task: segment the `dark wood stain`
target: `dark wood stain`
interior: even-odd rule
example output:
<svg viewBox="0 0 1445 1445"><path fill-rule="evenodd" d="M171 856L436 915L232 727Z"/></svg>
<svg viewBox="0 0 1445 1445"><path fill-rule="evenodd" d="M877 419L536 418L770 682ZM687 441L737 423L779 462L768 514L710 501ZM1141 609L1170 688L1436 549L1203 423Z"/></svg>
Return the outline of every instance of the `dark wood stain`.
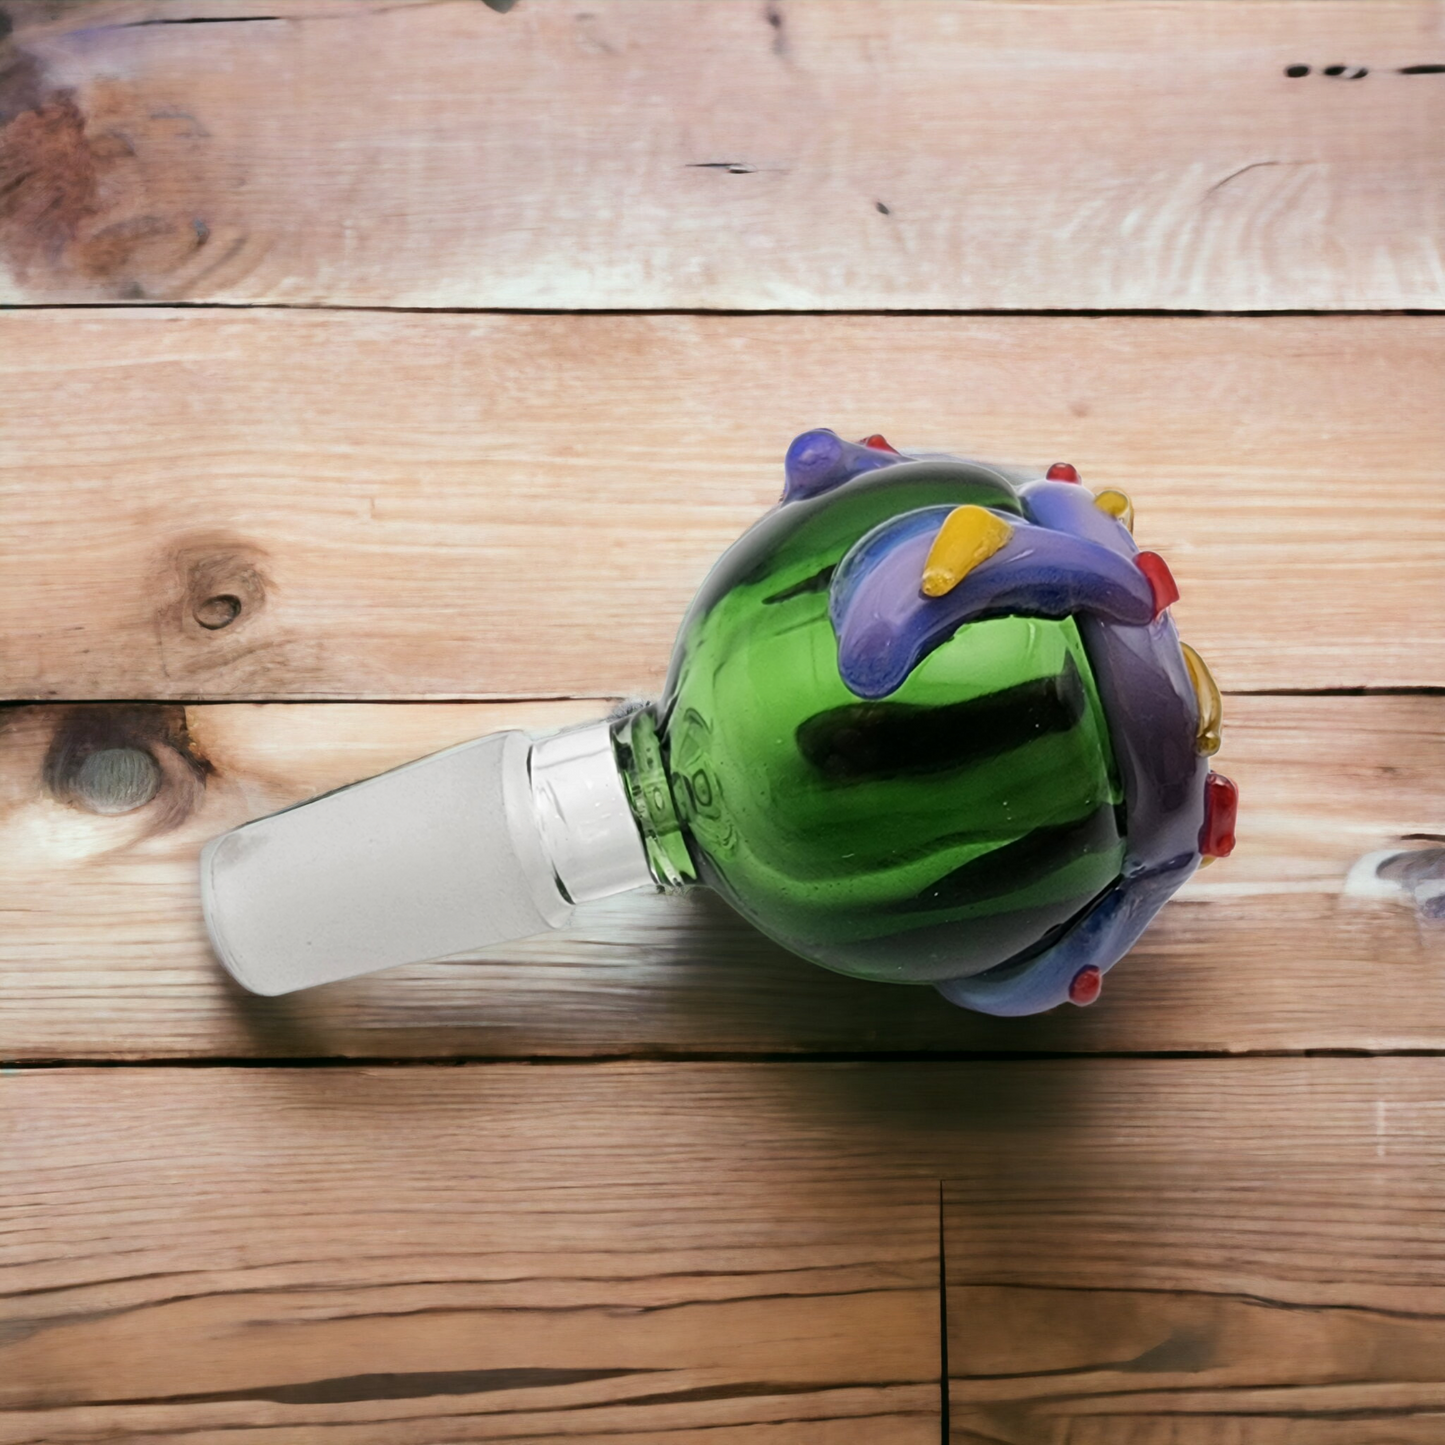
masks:
<svg viewBox="0 0 1445 1445"><path fill-rule="evenodd" d="M115 28L130 29L159 26L226 24L269 22L278 22L286 18L278 15L240 15L236 16L203 16L177 17L167 16L123 23Z"/></svg>
<svg viewBox="0 0 1445 1445"><path fill-rule="evenodd" d="M22 279L42 262L57 266L86 223L98 213L97 195L100 160L85 136L85 119L70 92L51 92L41 104L22 111L0 129L0 236L8 259Z"/></svg>
<svg viewBox="0 0 1445 1445"><path fill-rule="evenodd" d="M152 812L149 833L162 833L179 825L194 810L215 768L194 746L189 735L184 707L176 704L126 703L72 704L60 714L42 766L42 780L49 793L59 801L83 811L95 811L82 786L81 775L87 760L99 753L133 750L149 755L159 770L161 786L146 807Z"/></svg>
<svg viewBox="0 0 1445 1445"><path fill-rule="evenodd" d="M271 1384L230 1391L187 1393L156 1397L85 1401L89 1405L102 1407L201 1404L227 1402L260 1401L291 1405L319 1405L476 1394L510 1390L548 1388L651 1372L628 1369L580 1369L525 1367L519 1368L360 1374L292 1383Z"/></svg>
<svg viewBox="0 0 1445 1445"><path fill-rule="evenodd" d="M799 1384L783 1381L759 1380L690 1388L621 1398L614 1403L635 1407L662 1404L677 1404L739 1399L750 1399L821 1394L835 1387L831 1384L814 1382ZM851 1380L849 1388L860 1389L884 1390L909 1387L918 1382L908 1379L895 1380Z"/></svg>
<svg viewBox="0 0 1445 1445"><path fill-rule="evenodd" d="M0 258L20 282L46 292L79 290L128 300L171 291L166 279L189 260L209 237L207 188L198 159L210 135L199 122L178 130L171 108L108 76L102 59L95 77L78 88L52 84L40 57L24 47L24 10L0 27ZM83 22L87 11L78 9L76 23Z"/></svg>
<svg viewBox="0 0 1445 1445"><path fill-rule="evenodd" d="M238 648L254 644L254 637L248 638L249 625L264 611L271 586L266 549L232 533L195 533L170 544L156 569L154 587L160 599L154 621L158 643L169 652L181 643L185 668L208 670L234 662Z"/></svg>
<svg viewBox="0 0 1445 1445"><path fill-rule="evenodd" d="M1210 1369L1216 1362L1217 1350L1210 1336L1201 1330L1181 1330L1173 1333L1165 1340L1122 1365L1123 1369L1141 1373L1199 1373Z"/></svg>
<svg viewBox="0 0 1445 1445"><path fill-rule="evenodd" d="M791 48L786 19L780 3L776 0L769 0L764 9L764 19L773 32L771 47L772 53L780 59L787 60L790 56Z"/></svg>

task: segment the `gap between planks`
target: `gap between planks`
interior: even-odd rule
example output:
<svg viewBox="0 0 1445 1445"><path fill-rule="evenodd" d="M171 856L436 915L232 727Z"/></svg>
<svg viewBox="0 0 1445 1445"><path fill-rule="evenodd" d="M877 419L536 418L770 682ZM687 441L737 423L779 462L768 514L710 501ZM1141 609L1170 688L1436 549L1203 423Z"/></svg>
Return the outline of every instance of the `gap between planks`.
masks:
<svg viewBox="0 0 1445 1445"><path fill-rule="evenodd" d="M27 1072L105 1069L279 1069L414 1068L459 1069L522 1065L536 1067L594 1067L646 1065L771 1065L808 1066L920 1064L991 1064L1138 1060L1165 1062L1260 1060L1431 1058L1445 1056L1445 1046L1412 1048L1184 1049L1133 1049L1054 1051L987 1050L917 1050L828 1052L660 1051L609 1054L378 1056L267 1057L262 1055L193 1057L158 1056L0 1059L0 1075Z"/></svg>
<svg viewBox="0 0 1445 1445"><path fill-rule="evenodd" d="M1300 318L1358 319L1429 318L1445 314L1445 307L1390 307L1343 309L1311 308L1244 309L1139 307L927 308L791 308L760 306L744 308L639 306L555 307L354 305L323 303L116 300L99 302L20 302L5 304L5 312L105 312L130 310L208 312L244 311L475 317L504 316L577 318L608 317L683 317L740 319L750 317L830 318L1081 319L1174 319L1183 320L1238 319L1258 320Z"/></svg>

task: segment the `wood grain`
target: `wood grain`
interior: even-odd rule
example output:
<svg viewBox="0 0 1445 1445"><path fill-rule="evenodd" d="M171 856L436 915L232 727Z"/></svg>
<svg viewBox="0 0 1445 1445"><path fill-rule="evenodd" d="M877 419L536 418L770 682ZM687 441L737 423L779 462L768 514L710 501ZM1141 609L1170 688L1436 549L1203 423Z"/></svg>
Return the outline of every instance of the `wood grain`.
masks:
<svg viewBox="0 0 1445 1445"><path fill-rule="evenodd" d="M1221 1057L1252 1052L1445 1050L1445 938L1401 907L1341 895L1353 859L1412 834L1445 834L1445 411L1438 405L1445 318L1425 316L757 315L762 312L1437 311L1445 272L1445 49L1431 0L748 0L526 0L507 14L469 0L0 0L0 307L0 389L0 699L0 845L0 1445L430 1445L561 1440L610 1445L982 1445L1435 1445L1445 1434L1445 1059ZM553 728L658 688L681 612L716 555L776 499L786 441L814 424L1021 463L1073 460L1093 486L1123 486L1184 588L1178 619L1228 692L1222 766L1243 789L1240 850L1187 887L1087 1010L985 1021L934 995L833 977L782 953L707 895L614 899L549 938L269 1001L242 994L211 959L197 908L196 853L220 829L497 727ZM733 315L527 315L506 310L729 312Z"/></svg>
<svg viewBox="0 0 1445 1445"><path fill-rule="evenodd" d="M0 743L0 995L0 1058L537 1056L701 1052L1216 1050L1445 1047L1444 943L1401 907L1342 899L1343 876L1356 856L1414 832L1445 832L1445 697L1228 698L1222 768L1241 784L1241 846L1230 860L1206 870L1170 905L1094 1007L1025 1020L989 1020L949 1007L930 990L868 984L815 969L765 941L714 898L635 895L583 908L568 931L481 954L476 961L413 966L281 999L257 999L231 986L209 954L199 913L196 854L205 839L231 825L500 726L547 727L597 714L599 704L40 706L12 710ZM121 817L94 813L70 782L96 750L153 756L165 783L150 804Z"/></svg>
<svg viewBox="0 0 1445 1445"><path fill-rule="evenodd" d="M0 359L0 689L11 698L239 698L614 696L657 691L682 611L719 552L776 501L786 442L813 424L1031 464L1071 458L1095 486L1123 486L1136 500L1140 541L1166 554L1184 591L1175 613L1226 689L1445 685L1445 500L1435 462L1445 444L1445 411L1437 403L1445 320L1433 318L1188 318L468 317L128 311L9 314ZM221 627L207 606L240 609Z"/></svg>
<svg viewBox="0 0 1445 1445"><path fill-rule="evenodd" d="M1312 1064L1202 1062L1181 1072L1131 1061L1019 1076L1003 1071L990 1080L999 1126L945 1185L952 1441L957 1445L1417 1445L1440 1440L1445 1397L1445 1212L1440 1209L1441 1061L1370 1063L1333 1059ZM1052 1120L1043 1128L1035 1115L1045 1079L1054 1087ZM1406 1106L1393 1091L1407 1078L1431 1092Z"/></svg>
<svg viewBox="0 0 1445 1445"><path fill-rule="evenodd" d="M0 252L10 272L0 300L152 299L431 307L820 309L995 308L1361 309L1439 306L1445 229L1444 82L1409 68L1445 59L1430 0L1259 0L1193 5L852 0L732 4L621 0L584 10L560 0L530 0L504 15L468 0L429 5L293 0L227 3L58 5L11 0L10 81L0 100ZM167 24L191 16L248 23Z"/></svg>
<svg viewBox="0 0 1445 1445"><path fill-rule="evenodd" d="M10 1134L3 1154L0 1442L81 1442L340 1441L347 1445L426 1445L446 1441L569 1440L676 1444L696 1436L747 1445L934 1445L938 1438L937 1180L880 1148L876 1122L860 1121L856 1138L836 1094L862 1082L690 1067L541 1069L514 1066L464 1069L47 1072L3 1080Z"/></svg>
<svg viewBox="0 0 1445 1445"><path fill-rule="evenodd" d="M350 1445L540 1438L674 1443L699 1436L750 1445L930 1443L939 1437L939 1180L943 1191L954 1422L961 1440L1238 1442L1427 1440L1441 1408L1445 1066L1435 1058L893 1065L654 1064L459 1068L32 1071L2 1080L10 1135L0 1163L6 1333L0 1352L0 1441L12 1445L337 1439Z"/></svg>

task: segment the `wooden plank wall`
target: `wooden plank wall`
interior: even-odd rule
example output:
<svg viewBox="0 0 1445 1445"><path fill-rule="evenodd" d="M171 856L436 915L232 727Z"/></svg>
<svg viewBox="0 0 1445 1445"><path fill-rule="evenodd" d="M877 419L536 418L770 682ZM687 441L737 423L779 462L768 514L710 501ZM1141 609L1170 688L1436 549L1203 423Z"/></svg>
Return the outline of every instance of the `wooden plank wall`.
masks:
<svg viewBox="0 0 1445 1445"><path fill-rule="evenodd" d="M0 715L0 1445L584 1441L646 1445L1425 1445L1445 1437L1444 935L1398 904L1346 897L1344 875L1363 852L1445 834L1445 492L1442 488L1445 13L1434 0L559 0L0 0ZM765 942L709 897L631 897L587 908L558 936L271 1001L242 995L209 957L195 894L196 851L223 828L496 727L556 727L657 689L680 612L717 552L775 500L789 436L813 424L1022 463L1072 459L1092 484L1123 486L1184 589L1177 617L1226 689L1223 768L1242 785L1241 847L1184 890L1089 1009L1001 1022L810 968ZM156 796L118 815L77 774L94 747L134 748L150 759Z"/></svg>
<svg viewBox="0 0 1445 1445"><path fill-rule="evenodd" d="M596 715L598 703L133 707L90 704L25 708L0 738L0 827L7 882L18 904L0 941L0 1058L296 1056L353 1058L798 1052L1419 1049L1445 1044L1442 943L1400 906L1341 897L1345 872L1360 853L1440 828L1445 755L1445 698L1414 696L1230 697L1227 764L1249 804L1245 836L1232 859L1202 872L1158 920L1127 965L1110 974L1106 1004L1021 1020L989 1020L952 1009L930 990L884 988L818 971L763 940L712 896L628 896L583 909L567 932L490 951L480 962L423 964L277 1000L242 995L217 968L204 939L195 880L198 847L224 828L499 726L544 727ZM47 782L46 757L75 756L90 741L152 749L165 763L165 784L150 806L122 817L85 812ZM216 768L199 781L187 758Z"/></svg>
<svg viewBox="0 0 1445 1445"><path fill-rule="evenodd" d="M658 690L680 614L719 551L778 499L782 450L794 432L819 424L1042 465L1065 455L1094 483L1130 491L1140 539L1169 555L1183 593L1177 619L1228 690L1411 686L1445 677L1445 504L1433 484L1445 436L1438 381L1445 319L1404 318L477 317L145 310L113 313L42 310L9 318L0 403L15 495L3 613L14 696L264 698L603 696ZM209 628L194 614L214 592L238 596L244 610L229 627Z"/></svg>
<svg viewBox="0 0 1445 1445"><path fill-rule="evenodd" d="M500 18L477 3L189 0L183 5L9 0L17 25L9 105L40 103L7 144L10 300L106 298L421 307L1035 310L1117 308L1240 310L1434 307L1440 282L1441 85L1424 67L1442 57L1433 0L1258 0L1182 5L1144 0L775 1L627 0L589 7L526 3ZM188 17L240 23L172 28Z"/></svg>

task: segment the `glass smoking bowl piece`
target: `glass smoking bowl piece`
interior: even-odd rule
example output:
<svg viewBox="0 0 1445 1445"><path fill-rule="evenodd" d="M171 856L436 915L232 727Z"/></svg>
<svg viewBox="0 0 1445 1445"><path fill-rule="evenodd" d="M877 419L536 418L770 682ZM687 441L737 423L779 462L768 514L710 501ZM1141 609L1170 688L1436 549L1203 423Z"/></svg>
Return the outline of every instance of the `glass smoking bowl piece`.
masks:
<svg viewBox="0 0 1445 1445"><path fill-rule="evenodd" d="M1103 977L1202 860L1232 850L1237 790L1207 763L1219 743L1220 695L1201 659L1179 641L1167 609L1179 595L1163 558L1134 546L1131 502L1119 491L1088 492L1066 463L1039 477L948 456L899 453L878 435L856 444L819 429L799 436L787 451L783 500L718 560L682 623L661 701L550 736L496 733L234 830L208 843L202 858L202 898L216 954L244 986L277 995L396 964L448 957L563 926L575 905L636 888L711 886L762 931L805 958L854 977L934 986L952 1002L990 1014L1020 1015L1097 998Z"/></svg>

